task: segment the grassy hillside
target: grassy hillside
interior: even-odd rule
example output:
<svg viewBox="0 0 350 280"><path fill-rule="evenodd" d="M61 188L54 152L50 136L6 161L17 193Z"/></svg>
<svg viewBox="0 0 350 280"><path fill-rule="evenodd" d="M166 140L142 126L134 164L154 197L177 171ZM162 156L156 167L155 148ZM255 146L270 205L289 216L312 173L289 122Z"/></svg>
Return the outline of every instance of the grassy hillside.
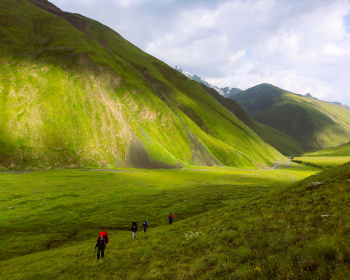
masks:
<svg viewBox="0 0 350 280"><path fill-rule="evenodd" d="M305 156L301 156L299 157L294 157L292 161L300 164L312 166L323 169L327 169L332 167L341 165L345 163L350 162L350 156L319 156L315 157L309 156L303 157Z"/></svg>
<svg viewBox="0 0 350 280"><path fill-rule="evenodd" d="M315 157L334 156L340 156L338 157L345 156L350 156L350 143L348 143L334 147L331 147L315 151L307 152L309 153L305 153L301 156L306 157Z"/></svg>
<svg viewBox="0 0 350 280"><path fill-rule="evenodd" d="M105 261L95 262L93 250L96 239L70 244L65 247L37 253L0 262L2 277L8 279L62 279L73 278L77 279L96 278L101 279L122 278L133 279L171 278L232 279L347 279L350 272L349 224L350 198L349 191L350 163L321 173L316 174L292 185L281 182L277 190L244 199L228 201L231 205L182 220L176 216L174 224L166 226L166 216L169 209L176 215L180 209L180 203L186 205L195 204L187 187L178 199L177 211L166 207L158 216L159 222L156 228L151 226L146 233L140 232L136 240L132 240L130 232L110 228L110 243L107 247ZM245 182L253 182L255 175L261 176L261 171L242 173ZM36 176L35 173L19 175L17 183L30 176ZM137 212L138 222L148 217ZM146 207L136 203L131 211ZM51 200L47 203L57 203L56 207L60 204L58 200ZM37 208L29 211L38 215ZM117 176L123 173L114 173L108 176ZM36 195L43 195L41 188ZM288 175L288 169L280 170ZM163 188L164 195L168 195L167 190ZM272 175L279 169L270 171ZM86 211L81 207L81 215ZM29 189L30 196L35 195ZM101 217L101 221L110 221ZM166 199L172 199L170 194ZM154 188L155 193L161 194ZM67 220L72 219L67 215Z"/></svg>
<svg viewBox="0 0 350 280"><path fill-rule="evenodd" d="M226 98L221 95L215 90L202 85L203 88L212 96L225 108L232 113L244 123L248 126L266 142L272 146L280 152L285 155L292 156L300 155L303 151L304 148L290 136L278 130L266 125L259 123L249 116L246 112L234 99Z"/></svg>
<svg viewBox="0 0 350 280"><path fill-rule="evenodd" d="M0 121L0 167L20 169L27 168L46 168L92 166L107 166L161 168L178 167L192 165L215 166L256 166L269 165L283 157L278 152L263 142L260 138L220 105L196 83L185 78L175 70L132 45L111 29L97 22L77 14L65 13L45 0L27 1L3 0L0 4L0 109L2 117Z"/></svg>
<svg viewBox="0 0 350 280"><path fill-rule="evenodd" d="M262 84L230 97L235 100L257 121L270 126L292 137L307 150L313 150L343 144L349 142L350 136L350 111L341 106L317 100L289 92L268 84Z"/></svg>
<svg viewBox="0 0 350 280"><path fill-rule="evenodd" d="M1 251L0 278L8 279L27 278L45 279L61 277L87 278L85 266L95 265L92 256L96 233L102 228L110 233L111 243L109 249L120 253L122 245L125 257L115 259L121 266L125 265L122 273L128 270L129 264L120 261L131 256L126 248L134 246L129 234L130 226L132 221L140 222L146 219L150 222L149 232L154 239L159 234L164 238L169 238L166 225L168 212L173 212L176 224L205 212L222 208L241 199L255 197L313 174L319 170L296 165L291 165L272 170L249 170L222 168L208 169L159 170L155 171L134 169L112 170L62 170L48 171L0 173L0 194L3 211L0 220ZM29 258L35 263L36 271L29 272L30 268L26 263ZM57 273L56 265L72 271L65 273ZM158 240L148 239L150 245L158 247ZM47 260L45 264L36 259L36 255ZM73 261L72 266L67 266L64 259ZM75 257L63 256L74 252ZM194 230L190 226L185 233ZM179 238L183 238L183 233L179 232ZM174 257L181 257L174 252ZM42 266L48 266L41 271ZM201 223L204 227L209 224ZM106 252L110 256L111 250ZM75 269L77 274L71 273ZM8 267L5 271L2 266Z"/></svg>
<svg viewBox="0 0 350 280"><path fill-rule="evenodd" d="M294 158L294 161L298 161L304 164L310 164L318 166L324 168L328 168L346 163L350 161L350 142L342 145L323 149L306 153Z"/></svg>

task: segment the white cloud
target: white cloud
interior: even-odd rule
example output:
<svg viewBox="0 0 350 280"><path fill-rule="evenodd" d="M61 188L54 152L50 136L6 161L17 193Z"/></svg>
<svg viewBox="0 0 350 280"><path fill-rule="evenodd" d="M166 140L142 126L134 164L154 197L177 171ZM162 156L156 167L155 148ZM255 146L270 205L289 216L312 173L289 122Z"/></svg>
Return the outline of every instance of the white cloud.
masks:
<svg viewBox="0 0 350 280"><path fill-rule="evenodd" d="M337 56L350 55L350 49L346 48L346 49L336 45L327 44L329 45L325 45L322 49L323 54L327 56Z"/></svg>
<svg viewBox="0 0 350 280"><path fill-rule="evenodd" d="M267 82L296 93L304 93L309 92L317 97L329 100L339 96L339 101L350 104L350 96L347 91L349 87L350 73L350 0L315 0L301 1L279 0L101 0L53 0L53 3L65 10L76 12L100 21L114 29L128 40L171 66L179 65L185 70L203 77L212 83L224 86L240 87L244 89L260 83Z"/></svg>
<svg viewBox="0 0 350 280"><path fill-rule="evenodd" d="M147 3L153 1L153 3L161 4L165 4L172 1L173 0L114 0L113 2L117 5L124 8L134 8L138 6L144 5L145 4L149 4Z"/></svg>
<svg viewBox="0 0 350 280"><path fill-rule="evenodd" d="M244 60L247 55L247 52L244 50L239 50L236 52L229 53L228 61L232 64L234 65L240 63Z"/></svg>

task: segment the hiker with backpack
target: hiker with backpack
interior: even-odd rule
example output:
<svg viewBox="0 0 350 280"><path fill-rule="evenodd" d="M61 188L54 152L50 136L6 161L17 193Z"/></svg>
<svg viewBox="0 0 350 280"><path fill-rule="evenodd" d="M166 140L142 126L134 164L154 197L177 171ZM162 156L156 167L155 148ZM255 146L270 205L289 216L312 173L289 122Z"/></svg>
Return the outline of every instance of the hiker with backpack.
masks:
<svg viewBox="0 0 350 280"><path fill-rule="evenodd" d="M133 233L133 238L136 238L137 230L137 225L135 221L134 223L133 221L131 230Z"/></svg>
<svg viewBox="0 0 350 280"><path fill-rule="evenodd" d="M148 225L149 227L149 222L148 221L144 221L142 227L144 230L144 232L146 232Z"/></svg>
<svg viewBox="0 0 350 280"><path fill-rule="evenodd" d="M104 256L104 251L106 247L106 245L109 241L108 234L109 233L101 231L99 234L95 248L95 253L97 247L97 261L99 261L100 257L100 253L103 260Z"/></svg>
<svg viewBox="0 0 350 280"><path fill-rule="evenodd" d="M173 216L170 212L168 217L169 225L172 224L173 220Z"/></svg>

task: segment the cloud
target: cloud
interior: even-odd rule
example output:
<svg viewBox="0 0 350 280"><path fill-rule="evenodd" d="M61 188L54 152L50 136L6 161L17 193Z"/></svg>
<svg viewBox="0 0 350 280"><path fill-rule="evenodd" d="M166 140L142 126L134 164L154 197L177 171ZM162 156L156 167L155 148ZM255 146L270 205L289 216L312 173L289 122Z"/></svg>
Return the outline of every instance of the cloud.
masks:
<svg viewBox="0 0 350 280"><path fill-rule="evenodd" d="M113 3L121 7L131 9L129 8L134 8L138 6L142 6L143 5L148 4L151 2L154 4L165 4L169 3L174 0L114 0Z"/></svg>
<svg viewBox="0 0 350 280"><path fill-rule="evenodd" d="M65 10L76 12L100 21L115 30L132 43L171 66L177 65L188 71L203 77L212 83L224 86L247 88L263 82L267 82L296 93L310 93L318 98L331 99L338 96L340 101L350 104L350 96L347 91L350 74L348 70L350 66L350 0L315 0L301 1L279 0L112 0L52 0L54 4Z"/></svg>
<svg viewBox="0 0 350 280"><path fill-rule="evenodd" d="M350 80L348 69L350 60L349 45L349 36L342 18L349 7L348 1L328 2L321 5L308 6L306 10L297 10L287 5L282 10L281 14L276 14L276 3L281 6L282 2L266 1L264 10L259 10L259 6L253 6L257 3L244 4L251 5L249 9L239 9L248 12L244 15L249 18L245 21L236 18L230 25L237 26L250 33L247 37L240 31L233 31L227 36L231 39L235 37L238 42L229 43L230 50L244 51L251 53L254 58L254 62L247 60L236 61L220 79L208 78L212 84L223 84L240 87L244 89L259 83L268 82L291 91L302 93L310 92L315 96L328 100L334 100L335 96L339 97L339 101L350 103L345 83ZM233 14L235 3L227 3L220 19L225 14ZM224 23L229 21L223 18ZM261 20L261 24L257 23Z"/></svg>

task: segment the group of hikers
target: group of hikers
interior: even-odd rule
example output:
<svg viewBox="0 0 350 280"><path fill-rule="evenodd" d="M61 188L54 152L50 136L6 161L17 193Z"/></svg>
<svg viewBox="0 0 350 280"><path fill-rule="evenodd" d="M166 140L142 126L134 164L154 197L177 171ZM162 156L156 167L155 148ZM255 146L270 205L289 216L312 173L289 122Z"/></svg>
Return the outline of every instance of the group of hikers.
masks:
<svg viewBox="0 0 350 280"><path fill-rule="evenodd" d="M133 234L133 238L136 238L137 232L137 224L138 223L134 222L132 224L131 230ZM149 225L149 222L148 221L144 221L142 225L142 227L144 230L145 233Z"/></svg>
<svg viewBox="0 0 350 280"><path fill-rule="evenodd" d="M109 242L108 232L100 231L95 248L95 253L97 247L97 260L101 259L99 258L104 258L104 253L106 246ZM132 222L131 233L132 231L133 237L134 238L136 238L137 232L137 224L136 222ZM145 233L149 225L149 223L148 221L144 221L142 225L144 231ZM174 218L172 214L170 212L168 216L169 225L172 224Z"/></svg>

